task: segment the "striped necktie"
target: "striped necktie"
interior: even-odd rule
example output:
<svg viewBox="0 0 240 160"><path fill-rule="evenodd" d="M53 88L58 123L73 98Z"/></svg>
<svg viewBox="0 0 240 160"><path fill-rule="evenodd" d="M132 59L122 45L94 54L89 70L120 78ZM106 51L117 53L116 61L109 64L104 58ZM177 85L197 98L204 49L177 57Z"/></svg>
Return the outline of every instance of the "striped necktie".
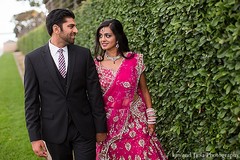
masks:
<svg viewBox="0 0 240 160"><path fill-rule="evenodd" d="M67 77L66 76L66 68L65 59L63 53L63 49L60 49L58 50L59 54L58 61L59 65L58 63L58 69L63 78Z"/></svg>

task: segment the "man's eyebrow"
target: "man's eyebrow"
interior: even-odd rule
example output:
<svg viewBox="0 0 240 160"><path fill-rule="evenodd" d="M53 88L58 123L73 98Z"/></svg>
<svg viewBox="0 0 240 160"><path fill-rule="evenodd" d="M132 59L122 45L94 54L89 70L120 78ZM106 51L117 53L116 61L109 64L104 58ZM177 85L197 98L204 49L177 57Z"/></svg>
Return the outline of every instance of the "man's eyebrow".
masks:
<svg viewBox="0 0 240 160"><path fill-rule="evenodd" d="M76 26L76 24L68 24L68 26Z"/></svg>

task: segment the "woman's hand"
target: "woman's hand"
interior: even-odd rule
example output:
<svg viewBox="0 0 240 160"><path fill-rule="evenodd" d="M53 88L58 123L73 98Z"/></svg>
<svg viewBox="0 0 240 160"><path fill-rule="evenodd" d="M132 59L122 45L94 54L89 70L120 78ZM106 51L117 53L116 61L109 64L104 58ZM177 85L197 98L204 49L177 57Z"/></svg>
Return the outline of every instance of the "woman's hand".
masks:
<svg viewBox="0 0 240 160"><path fill-rule="evenodd" d="M101 144L104 140L105 142L105 140L107 136L107 134L105 133L97 133L96 136L96 140L98 144Z"/></svg>
<svg viewBox="0 0 240 160"><path fill-rule="evenodd" d="M150 137L155 131L155 124L148 124L148 130Z"/></svg>

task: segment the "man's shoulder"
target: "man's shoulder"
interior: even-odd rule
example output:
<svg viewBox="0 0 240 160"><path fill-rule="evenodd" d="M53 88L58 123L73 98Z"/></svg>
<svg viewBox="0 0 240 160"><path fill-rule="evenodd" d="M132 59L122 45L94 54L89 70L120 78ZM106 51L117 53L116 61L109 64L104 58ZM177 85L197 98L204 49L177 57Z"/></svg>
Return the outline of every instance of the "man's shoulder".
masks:
<svg viewBox="0 0 240 160"><path fill-rule="evenodd" d="M70 50L71 49L80 50L85 51L89 51L89 49L85 47L80 46L80 45L73 44L68 46Z"/></svg>
<svg viewBox="0 0 240 160"><path fill-rule="evenodd" d="M91 53L90 49L77 45L69 45L68 48L68 52L71 54L75 54L75 56L78 56L82 58L85 57L87 58L88 57L92 54Z"/></svg>
<svg viewBox="0 0 240 160"><path fill-rule="evenodd" d="M39 55L40 53L45 51L47 46L45 45L43 46L42 46L33 50L34 51L29 52L26 56L30 56L30 57Z"/></svg>

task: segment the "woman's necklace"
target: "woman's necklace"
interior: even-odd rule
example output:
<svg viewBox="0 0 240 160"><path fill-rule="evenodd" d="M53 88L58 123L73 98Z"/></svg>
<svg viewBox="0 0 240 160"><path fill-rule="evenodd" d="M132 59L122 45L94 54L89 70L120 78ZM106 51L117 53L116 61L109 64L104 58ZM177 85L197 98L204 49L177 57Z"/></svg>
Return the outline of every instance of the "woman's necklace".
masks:
<svg viewBox="0 0 240 160"><path fill-rule="evenodd" d="M108 52L105 53L106 59L113 61L114 65L116 63L114 62L121 58L121 55L120 55L113 57L110 56L106 53Z"/></svg>

